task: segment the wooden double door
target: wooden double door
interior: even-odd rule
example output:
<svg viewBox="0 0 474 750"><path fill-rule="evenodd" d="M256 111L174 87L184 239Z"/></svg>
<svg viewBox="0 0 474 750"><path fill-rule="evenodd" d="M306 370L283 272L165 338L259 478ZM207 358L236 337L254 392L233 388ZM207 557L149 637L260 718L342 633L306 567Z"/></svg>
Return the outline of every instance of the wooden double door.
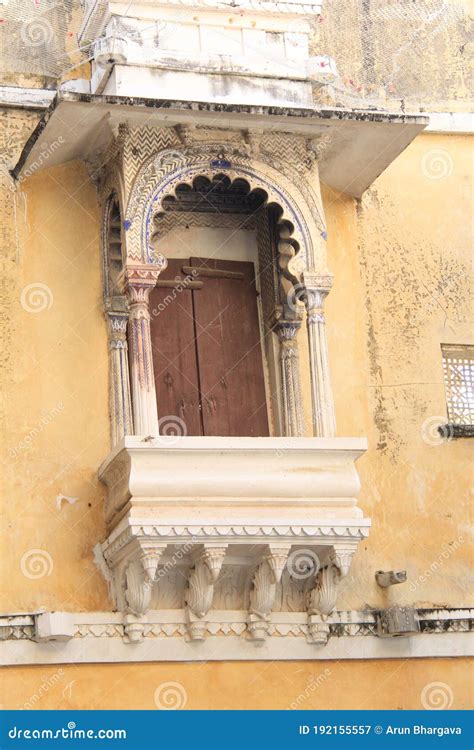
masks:
<svg viewBox="0 0 474 750"><path fill-rule="evenodd" d="M226 436L267 436L269 431L257 297L253 263L199 258L171 259L159 278L159 285L150 294L151 328L155 382L159 417L174 415L185 421L187 435Z"/></svg>

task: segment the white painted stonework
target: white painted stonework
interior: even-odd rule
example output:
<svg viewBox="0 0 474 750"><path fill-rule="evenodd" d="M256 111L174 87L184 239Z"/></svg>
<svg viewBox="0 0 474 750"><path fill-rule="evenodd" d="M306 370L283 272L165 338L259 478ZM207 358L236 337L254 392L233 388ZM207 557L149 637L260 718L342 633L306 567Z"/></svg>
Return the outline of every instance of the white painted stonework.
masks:
<svg viewBox="0 0 474 750"><path fill-rule="evenodd" d="M87 3L80 37L80 41L95 40L92 49L93 70L91 92L112 95L160 98L169 90L179 100L302 107L312 104L312 83L321 85L333 81L337 73L334 62L321 56L310 58L309 49L310 20L320 13L320 3L247 1L236 6L229 2L184 3L173 0L159 0L131 6L102 0Z"/></svg>
<svg viewBox="0 0 474 750"><path fill-rule="evenodd" d="M326 641L329 631L323 619L335 609L340 582L347 574L358 543L367 536L370 524L356 504L360 484L354 462L366 450L366 439L346 438L290 438L146 437L124 437L103 464L98 475L109 489L106 510L108 536L101 549L112 580L112 592L118 609L130 615L135 634L143 633L143 618L152 609L184 607L186 614L186 634L190 639L203 640L207 634L208 617L224 603L230 609L239 609L244 619L243 629L254 639L262 642L270 631L272 611L279 600L306 612L309 634L316 643Z"/></svg>
<svg viewBox="0 0 474 750"><path fill-rule="evenodd" d="M343 611L334 613L326 619L330 633L327 645L313 643L303 613L276 612L272 614L265 642L249 639L244 613L237 611L218 611L208 614L205 642L192 640L188 636L185 610L151 611L141 624L120 613L105 612L68 614L75 625L69 639L35 642L37 623L42 614L7 615L0 617L0 665L174 661L315 660L464 657L474 655L474 611L469 609L443 610L418 610L421 633L414 636L401 638L379 638L376 634L376 613Z"/></svg>

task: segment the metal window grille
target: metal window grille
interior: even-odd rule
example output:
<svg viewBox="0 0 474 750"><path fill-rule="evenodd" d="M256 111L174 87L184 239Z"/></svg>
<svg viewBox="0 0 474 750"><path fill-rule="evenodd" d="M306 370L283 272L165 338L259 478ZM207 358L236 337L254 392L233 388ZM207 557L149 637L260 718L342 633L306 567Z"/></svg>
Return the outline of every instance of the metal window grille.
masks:
<svg viewBox="0 0 474 750"><path fill-rule="evenodd" d="M448 418L449 423L453 425L474 425L474 346L443 346L442 349Z"/></svg>

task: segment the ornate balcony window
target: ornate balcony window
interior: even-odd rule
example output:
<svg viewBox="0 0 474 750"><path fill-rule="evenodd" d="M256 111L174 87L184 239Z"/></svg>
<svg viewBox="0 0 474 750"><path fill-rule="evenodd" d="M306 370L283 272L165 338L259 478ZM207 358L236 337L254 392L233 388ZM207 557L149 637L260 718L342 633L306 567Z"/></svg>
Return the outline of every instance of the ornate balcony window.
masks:
<svg viewBox="0 0 474 750"><path fill-rule="evenodd" d="M329 629L326 620L334 609L340 584L347 574L358 543L367 535L370 524L357 506L359 483L355 462L367 447L364 439L336 438L323 305L333 281L326 267L324 216L319 195L307 187L303 193L293 176L284 177L263 154L279 147L278 140L256 144L249 134L234 134L234 145L211 142L207 131L178 129L158 130L119 130L120 152L114 172L123 171L123 180L108 179L103 182L105 293L107 316L129 322L119 355L111 359L112 451L100 470L100 479L108 486L107 537L101 549L110 574L116 606L125 616L130 640L140 640L149 611L182 610L188 640L204 639L209 615L217 610L239 610L248 639L262 643L271 628L272 613L286 602L307 616L307 638L314 643L325 643ZM306 423L301 381L303 368L309 372L311 423ZM112 352L117 338L113 325L109 327ZM304 361L298 352L305 336ZM122 228L116 226L120 211ZM307 145L301 143L301 159Z"/></svg>
<svg viewBox="0 0 474 750"><path fill-rule="evenodd" d="M337 437L326 333L325 301L334 283L326 257L327 232L319 181L357 198L427 123L422 118L375 112L343 112L315 107L312 89L335 76L334 62L309 57L310 17L319 14L319 4L244 2L236 15L230 2L181 4L172 0L151 0L140 5L141 18L106 0L85 0L81 43L91 42L92 80L67 82L27 144L14 173L17 177L35 158L44 141L67 128L71 135L50 158L47 165L78 158L85 161L95 182L103 217L104 305L110 352L111 449L98 474L107 487L107 534L98 552L129 642L139 642L150 623L175 624L188 641L202 641L218 622L232 622L242 636L258 645L274 631L276 612L284 613L282 628L290 634L292 612L309 643L325 643L330 632L329 621L358 543L367 536L370 522L356 505L360 485L354 462L367 450L365 438Z"/></svg>

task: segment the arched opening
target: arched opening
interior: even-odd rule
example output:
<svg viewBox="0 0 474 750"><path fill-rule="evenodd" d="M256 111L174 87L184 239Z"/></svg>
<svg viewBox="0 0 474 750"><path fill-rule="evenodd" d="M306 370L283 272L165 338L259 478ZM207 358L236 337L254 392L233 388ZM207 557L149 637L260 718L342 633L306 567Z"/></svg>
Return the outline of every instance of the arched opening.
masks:
<svg viewBox="0 0 474 750"><path fill-rule="evenodd" d="M123 268L123 226L119 201L116 194L112 193L106 205L104 221L104 238L105 256L104 260L105 266L105 296L110 300L115 296L119 295L119 291L117 287L117 282L119 275Z"/></svg>
<svg viewBox="0 0 474 750"><path fill-rule="evenodd" d="M212 175L198 175L188 182L178 183L172 192L163 197L153 218L150 244L167 258L168 266L161 274L150 298L151 330L155 384L160 417L166 415L179 420L179 428L189 435L262 436L283 434L280 399L279 344L274 332L276 315L290 320L297 312L288 304L287 289L293 283L287 270L288 262L300 249L298 241L293 237L294 226L284 215L283 209L261 188L252 188L247 180L219 173Z"/></svg>

